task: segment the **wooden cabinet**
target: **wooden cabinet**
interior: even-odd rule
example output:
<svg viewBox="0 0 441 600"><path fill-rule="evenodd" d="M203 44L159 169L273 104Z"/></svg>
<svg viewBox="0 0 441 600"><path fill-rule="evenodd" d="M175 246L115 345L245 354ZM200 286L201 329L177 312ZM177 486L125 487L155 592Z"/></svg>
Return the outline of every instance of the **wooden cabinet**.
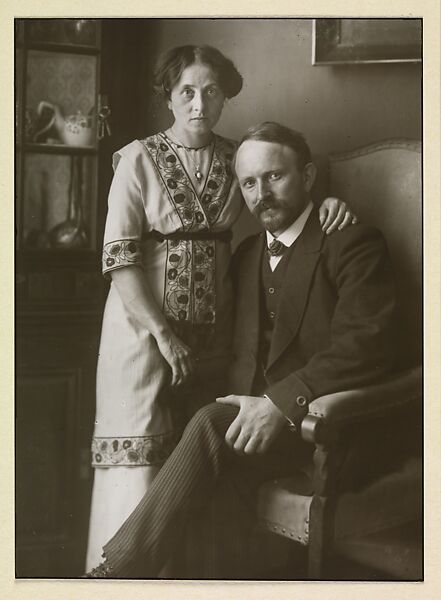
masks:
<svg viewBox="0 0 441 600"><path fill-rule="evenodd" d="M99 315L85 317L83 321L66 313L28 314L18 313L17 333L16 437L16 576L21 577L72 577L83 573L91 484L90 453L89 449L94 415L95 373L100 321Z"/></svg>
<svg viewBox="0 0 441 600"><path fill-rule="evenodd" d="M112 175L112 153L133 139L152 133L147 127L151 92L151 67L156 27L154 20L130 19L16 19L16 432L16 577L78 577L84 572L91 490L93 474L90 465L90 449L95 407L95 374L103 306L107 289L101 274L101 250L108 191ZM66 120L89 131L81 137L65 134ZM112 109L110 119L105 120L109 110L107 100Z"/></svg>
<svg viewBox="0 0 441 600"><path fill-rule="evenodd" d="M105 286L100 272L101 238L106 195L110 178L109 170L102 174L102 142L98 139L106 133L106 123L99 115L108 115L101 94L101 23L97 20L71 19L18 19L16 23L16 73L17 89L16 120L16 315L16 577L74 577L83 574L92 477L89 448L93 425L95 398L95 372Z"/></svg>

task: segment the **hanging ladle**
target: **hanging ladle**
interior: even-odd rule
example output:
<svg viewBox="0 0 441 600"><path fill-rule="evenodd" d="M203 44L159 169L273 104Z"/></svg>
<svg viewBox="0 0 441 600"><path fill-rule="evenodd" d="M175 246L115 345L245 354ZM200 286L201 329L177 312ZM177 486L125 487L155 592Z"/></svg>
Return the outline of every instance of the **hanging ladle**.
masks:
<svg viewBox="0 0 441 600"><path fill-rule="evenodd" d="M52 247L57 248L80 248L87 245L87 235L84 226L82 215L82 189L83 185L82 176L82 166L81 157L71 156L71 163L69 189L69 200L66 220L60 223L50 230L49 235Z"/></svg>

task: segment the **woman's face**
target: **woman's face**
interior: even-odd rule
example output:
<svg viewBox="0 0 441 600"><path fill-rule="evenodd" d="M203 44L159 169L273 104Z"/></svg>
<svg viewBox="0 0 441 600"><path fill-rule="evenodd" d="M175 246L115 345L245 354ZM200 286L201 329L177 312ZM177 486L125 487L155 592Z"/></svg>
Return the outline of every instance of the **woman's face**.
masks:
<svg viewBox="0 0 441 600"><path fill-rule="evenodd" d="M220 118L222 111L225 97L219 86L215 72L207 64L196 62L184 69L180 79L172 90L168 106L175 118L174 126L176 133L192 139L209 134Z"/></svg>

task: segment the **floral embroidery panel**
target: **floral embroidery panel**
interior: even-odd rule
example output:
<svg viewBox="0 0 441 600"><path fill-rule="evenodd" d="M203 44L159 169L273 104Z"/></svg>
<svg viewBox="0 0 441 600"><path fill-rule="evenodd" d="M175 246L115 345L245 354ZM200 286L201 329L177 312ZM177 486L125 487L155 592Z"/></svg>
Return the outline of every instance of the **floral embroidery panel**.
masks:
<svg viewBox="0 0 441 600"><path fill-rule="evenodd" d="M172 203L179 216L185 231L195 231L207 228L207 222L204 214L200 208L195 191L191 183L176 154L173 150L159 134L141 141L149 153L165 187Z"/></svg>
<svg viewBox="0 0 441 600"><path fill-rule="evenodd" d="M138 241L130 240L117 240L104 245L102 258L103 266L103 273L104 273L113 269L135 264L142 264L142 255L140 243Z"/></svg>
<svg viewBox="0 0 441 600"><path fill-rule="evenodd" d="M215 135L215 143L209 173L200 200L177 154L165 136L157 134L140 141L147 150L159 174L170 199L180 218L185 231L199 231L208 228L216 222L226 203L232 183L231 161L234 153L234 144Z"/></svg>
<svg viewBox="0 0 441 600"><path fill-rule="evenodd" d="M168 240L167 257L166 289L164 297L164 311L167 317L178 322L187 321L192 324L213 325L215 320L215 240Z"/></svg>
<svg viewBox="0 0 441 600"><path fill-rule="evenodd" d="M97 437L93 438L91 447L93 467L129 466L147 466L163 463L173 451L180 438L180 432L173 431L165 434L150 436L120 437Z"/></svg>
<svg viewBox="0 0 441 600"><path fill-rule="evenodd" d="M202 206L207 216L208 222L212 225L217 221L224 207L230 191L232 183L232 175L231 162L234 154L235 148L233 143L216 136L215 148L210 172L205 184L201 199Z"/></svg>

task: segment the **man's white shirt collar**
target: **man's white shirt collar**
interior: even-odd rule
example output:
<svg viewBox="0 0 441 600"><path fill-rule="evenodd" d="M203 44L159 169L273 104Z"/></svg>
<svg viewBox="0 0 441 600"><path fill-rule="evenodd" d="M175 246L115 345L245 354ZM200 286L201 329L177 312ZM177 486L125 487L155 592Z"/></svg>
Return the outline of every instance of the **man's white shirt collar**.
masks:
<svg viewBox="0 0 441 600"><path fill-rule="evenodd" d="M276 238L268 231L266 231L267 245L268 247L274 239L276 239L283 243L285 246L290 247L300 235L313 208L312 202L309 202L305 209L297 219L285 230ZM281 256L271 256L269 261L272 272L283 257Z"/></svg>

